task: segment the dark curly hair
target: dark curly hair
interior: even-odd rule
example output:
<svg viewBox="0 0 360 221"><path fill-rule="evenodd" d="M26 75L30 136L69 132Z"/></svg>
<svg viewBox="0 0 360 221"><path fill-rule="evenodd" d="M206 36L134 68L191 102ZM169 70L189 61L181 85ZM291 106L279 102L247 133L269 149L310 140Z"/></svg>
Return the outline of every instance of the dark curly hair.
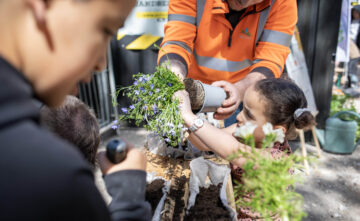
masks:
<svg viewBox="0 0 360 221"><path fill-rule="evenodd" d="M63 105L57 108L49 108L45 106L41 110L41 120L43 124L53 132L64 139L68 141L74 145L79 148L83 155L87 160L94 168L95 162L96 154L100 140L100 136L99 127L97 120L93 111L84 103L76 97L72 96L67 96Z"/></svg>
<svg viewBox="0 0 360 221"><path fill-rule="evenodd" d="M296 117L294 113L298 108L307 108L307 101L305 96L303 92L295 83L288 79L278 78L269 78L258 81L255 85L255 90L261 94L265 100L266 105L265 109L266 109L265 115L268 121L274 125L280 125L284 126L287 130L286 134L286 138L291 139L296 138L296 129L307 129L316 123L314 117L310 111L303 111L300 115Z"/></svg>

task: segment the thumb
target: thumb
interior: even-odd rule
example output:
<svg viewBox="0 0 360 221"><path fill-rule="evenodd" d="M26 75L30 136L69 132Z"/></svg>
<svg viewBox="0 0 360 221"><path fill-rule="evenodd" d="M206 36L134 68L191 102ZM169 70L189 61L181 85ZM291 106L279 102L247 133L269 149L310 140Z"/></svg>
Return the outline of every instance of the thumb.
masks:
<svg viewBox="0 0 360 221"><path fill-rule="evenodd" d="M99 166L103 174L107 174L107 172L113 165L114 167L114 164L110 162L106 155L106 151L100 151L102 152L98 152L97 157L97 161L98 159Z"/></svg>
<svg viewBox="0 0 360 221"><path fill-rule="evenodd" d="M212 83L211 86L222 87L226 86L226 82L224 81L216 81Z"/></svg>

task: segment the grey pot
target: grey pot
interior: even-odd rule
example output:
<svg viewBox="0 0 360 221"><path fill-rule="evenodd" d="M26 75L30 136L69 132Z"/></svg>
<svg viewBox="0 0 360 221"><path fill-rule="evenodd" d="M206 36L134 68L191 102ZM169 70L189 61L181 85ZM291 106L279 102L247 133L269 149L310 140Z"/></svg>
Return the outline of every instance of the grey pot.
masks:
<svg viewBox="0 0 360 221"><path fill-rule="evenodd" d="M223 88L212 86L207 84L201 83L202 86L205 94L204 101L202 106L198 113L212 112L216 112L217 108L222 106L222 103L226 98L227 97L226 93Z"/></svg>

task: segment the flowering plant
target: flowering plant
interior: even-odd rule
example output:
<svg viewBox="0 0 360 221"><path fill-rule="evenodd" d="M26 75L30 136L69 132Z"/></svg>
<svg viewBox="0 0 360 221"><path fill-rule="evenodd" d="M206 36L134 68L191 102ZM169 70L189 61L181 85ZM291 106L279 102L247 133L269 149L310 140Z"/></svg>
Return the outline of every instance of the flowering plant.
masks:
<svg viewBox="0 0 360 221"><path fill-rule="evenodd" d="M235 180L234 193L237 199L236 203L239 208L248 208L261 214L262 218L266 220L273 220L274 216L280 216L281 220L301 220L305 214L302 210L303 200L302 196L294 191L292 187L300 180L297 176L290 174L291 170L298 166L301 159L297 156L293 154L287 157L282 157L274 159L262 154L255 149L255 144L253 132L257 126L248 123L235 130L234 135L238 138L245 144L251 147L251 152L247 152L240 150L229 157L230 161L240 156L240 155L247 159L245 164L242 168L244 172L242 175L241 183ZM262 145L261 149L266 151L265 149L273 146L275 142L283 143L285 135L281 129L274 130L271 124L267 123L262 127L265 137L262 141ZM251 195L248 201L243 199Z"/></svg>
<svg viewBox="0 0 360 221"><path fill-rule="evenodd" d="M185 129L183 120L178 112L179 108L179 99L173 99L173 95L176 91L184 89L184 85L174 73L164 66L158 66L154 74L143 74L141 73L134 75L134 82L132 86L124 87L117 91L117 95L122 92L124 96L129 97L132 103L129 107L125 107L121 108L121 114L118 120L134 120L136 125L139 126L142 122L146 129L154 132L164 139L165 142L172 146L177 146L181 141L182 133ZM113 128L116 129L118 125L114 125Z"/></svg>

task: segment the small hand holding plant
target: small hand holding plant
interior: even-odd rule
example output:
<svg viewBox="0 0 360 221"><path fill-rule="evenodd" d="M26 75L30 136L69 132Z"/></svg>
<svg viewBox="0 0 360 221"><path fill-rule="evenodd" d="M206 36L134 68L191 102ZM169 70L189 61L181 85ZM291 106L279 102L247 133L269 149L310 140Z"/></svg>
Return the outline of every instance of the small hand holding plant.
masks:
<svg viewBox="0 0 360 221"><path fill-rule="evenodd" d="M274 130L271 124L267 123L262 127L265 137L262 142L262 147L259 152L255 147L255 141L253 133L257 126L247 122L246 124L236 129L233 135L243 143L251 147L251 153L240 150L229 157L230 161L240 156L248 159L243 167L244 173L242 176L242 182L236 182L234 189L235 197L238 199L236 203L238 207L249 208L253 211L260 213L264 220L273 220L274 216L279 216L283 221L292 220L300 220L305 214L302 210L303 200L302 196L293 190L294 184L299 181L298 177L289 173L292 169L299 165L295 164L301 160L295 155L273 159L259 153L266 148L271 148L275 142L284 142L285 135L281 129ZM250 195L250 200L244 200L248 195Z"/></svg>

